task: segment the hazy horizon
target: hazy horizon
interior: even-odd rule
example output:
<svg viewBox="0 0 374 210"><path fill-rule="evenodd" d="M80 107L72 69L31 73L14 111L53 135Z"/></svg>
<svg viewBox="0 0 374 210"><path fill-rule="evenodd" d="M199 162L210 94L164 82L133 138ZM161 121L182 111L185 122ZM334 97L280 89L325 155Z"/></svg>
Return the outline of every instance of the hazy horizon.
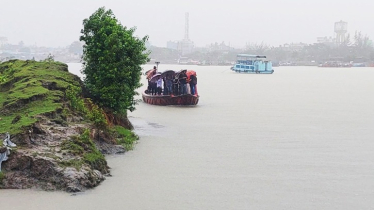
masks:
<svg viewBox="0 0 374 210"><path fill-rule="evenodd" d="M342 20L348 23L348 33L353 37L355 31L359 31L373 39L374 29L371 25L371 11L374 6L374 2L359 0L352 2L332 0L299 1L285 0L281 2L272 0L254 1L237 0L217 2L205 2L194 0L173 2L165 0L160 0L156 2L149 0L141 0L125 3L117 0L75 1L69 0L52 2L45 0L35 0L31 3L17 0L1 2L0 13L0 37L8 37L8 43L16 44L22 41L27 45L32 45L54 47L64 47L79 39L83 19L87 18L100 7L111 9L116 17L124 26L131 27L137 26L136 35L140 37L148 35L150 44L161 47L166 47L166 41L177 41L183 39L185 25L185 13L189 12L189 36L196 46L201 47L214 42L229 44L234 47L243 46L247 43L265 43L269 45L276 46L286 43L316 43L317 37L334 36L333 26L335 22Z"/></svg>

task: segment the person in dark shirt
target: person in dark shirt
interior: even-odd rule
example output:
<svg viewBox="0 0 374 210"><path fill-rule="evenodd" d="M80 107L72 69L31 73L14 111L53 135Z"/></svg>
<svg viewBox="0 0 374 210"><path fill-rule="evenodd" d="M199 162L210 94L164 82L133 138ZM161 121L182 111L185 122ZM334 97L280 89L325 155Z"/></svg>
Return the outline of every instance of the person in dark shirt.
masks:
<svg viewBox="0 0 374 210"><path fill-rule="evenodd" d="M180 73L178 78L179 80L181 91L181 95L187 94L187 76L185 72L186 71L184 71Z"/></svg>
<svg viewBox="0 0 374 210"><path fill-rule="evenodd" d="M179 83L178 78L175 78L171 81L173 81L173 89L172 87L174 95L179 95Z"/></svg>
<svg viewBox="0 0 374 210"><path fill-rule="evenodd" d="M147 93L149 94L150 92L153 96L152 91L153 85L151 81L149 80L151 79L153 75L155 75L157 71L157 67L155 66L154 65L153 70L150 71L147 76L148 82Z"/></svg>
<svg viewBox="0 0 374 210"><path fill-rule="evenodd" d="M173 78L171 74L168 74L165 79L166 90L166 94L171 95L173 95L173 87L172 89L173 83Z"/></svg>
<svg viewBox="0 0 374 210"><path fill-rule="evenodd" d="M193 95L197 94L196 93L197 77L195 75L191 75L190 77L190 81L189 85L190 83L191 94Z"/></svg>

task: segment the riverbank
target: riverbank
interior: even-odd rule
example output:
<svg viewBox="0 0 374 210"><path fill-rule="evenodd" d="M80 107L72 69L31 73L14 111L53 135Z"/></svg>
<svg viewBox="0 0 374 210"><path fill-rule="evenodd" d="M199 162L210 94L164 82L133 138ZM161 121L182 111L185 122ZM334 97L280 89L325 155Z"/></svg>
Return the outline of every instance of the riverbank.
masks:
<svg viewBox="0 0 374 210"><path fill-rule="evenodd" d="M94 112L107 118L106 112L100 112L96 105L84 98L83 83L79 77L68 72L68 68L66 64L49 60L39 62L31 61L12 60L0 64L0 134L10 133L11 139L17 146L8 149L10 153L7 160L2 163L2 171L0 175L0 189L20 189L33 188L45 190L61 190L71 192L85 191L98 185L110 174L110 168L105 159L105 154L116 154L123 153L131 148L137 136L130 131L131 125L127 119L116 119L116 123L104 117L108 125L104 128L95 125L95 116L89 114ZM0 143L0 147L5 148L4 143Z"/></svg>

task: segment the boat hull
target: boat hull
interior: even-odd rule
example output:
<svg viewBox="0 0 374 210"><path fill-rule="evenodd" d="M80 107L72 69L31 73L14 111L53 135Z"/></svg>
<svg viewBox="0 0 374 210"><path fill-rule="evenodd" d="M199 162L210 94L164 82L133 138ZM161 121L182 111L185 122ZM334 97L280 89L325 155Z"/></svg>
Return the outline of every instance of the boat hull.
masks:
<svg viewBox="0 0 374 210"><path fill-rule="evenodd" d="M165 95L150 95L143 92L142 95L142 97L144 102L149 104L162 106L173 105L195 105L197 104L199 100L199 96L198 95L194 95L188 94L175 96Z"/></svg>
<svg viewBox="0 0 374 210"><path fill-rule="evenodd" d="M271 74L275 71L274 70L270 71L243 71L231 69L235 72L238 73L253 74Z"/></svg>

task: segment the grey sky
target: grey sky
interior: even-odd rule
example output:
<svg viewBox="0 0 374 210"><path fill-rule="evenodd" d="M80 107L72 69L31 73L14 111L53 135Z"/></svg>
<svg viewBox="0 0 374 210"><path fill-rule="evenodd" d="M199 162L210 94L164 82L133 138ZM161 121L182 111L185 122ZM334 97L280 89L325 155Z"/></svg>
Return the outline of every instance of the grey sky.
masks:
<svg viewBox="0 0 374 210"><path fill-rule="evenodd" d="M243 46L246 42L251 43L259 43L263 42L272 45L294 42L314 43L317 36L333 36L333 30L334 22L342 20L348 22L348 31L352 36L356 30L374 39L374 1L366 0L312 0L308 1L304 0L229 0L214 1L210 0L136 0L132 1L124 0L35 0L0 0L0 35L8 38L9 42L15 44L22 40L26 45L50 46L55 47L68 45L79 39L83 19L89 17L97 8L104 6L108 9L112 9L115 15L123 25L130 27L136 26L138 36L149 35L151 43L157 46L165 47L168 40L181 40L184 35L184 24L185 12L189 12L190 20L190 39L194 41L196 46L204 46L209 43L225 41L235 47Z"/></svg>

